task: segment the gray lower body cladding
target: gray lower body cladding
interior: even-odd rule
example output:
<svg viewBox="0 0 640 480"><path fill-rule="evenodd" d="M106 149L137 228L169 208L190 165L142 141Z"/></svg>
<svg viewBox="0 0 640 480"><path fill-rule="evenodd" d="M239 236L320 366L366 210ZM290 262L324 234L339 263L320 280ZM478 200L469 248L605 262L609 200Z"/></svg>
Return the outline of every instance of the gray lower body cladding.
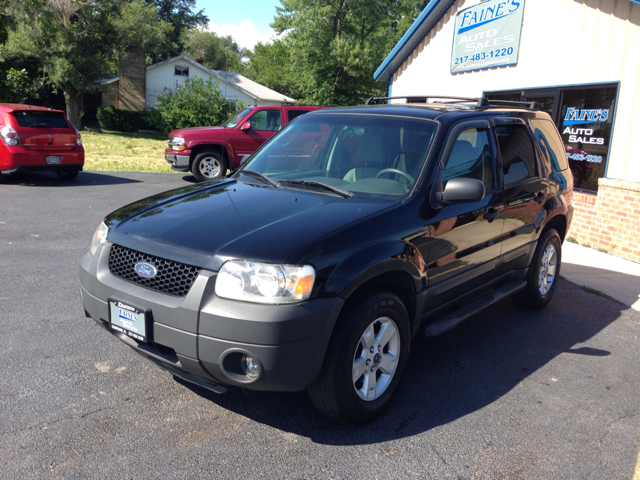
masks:
<svg viewBox="0 0 640 480"><path fill-rule="evenodd" d="M185 297L173 297L128 282L111 274L108 265L110 244L103 244L93 257L89 252L81 259L79 270L82 300L86 314L136 351L158 365L184 379L218 392L224 391L224 385L240 386L251 389L269 391L298 391L307 388L318 376L335 322L344 303L340 298L316 299L293 305L266 305L228 300L214 296L216 273L202 270ZM110 328L108 298L113 297L151 310L152 320L149 324L149 343L142 343ZM248 378L240 369L240 359L244 353L260 362L261 372L257 378Z"/></svg>

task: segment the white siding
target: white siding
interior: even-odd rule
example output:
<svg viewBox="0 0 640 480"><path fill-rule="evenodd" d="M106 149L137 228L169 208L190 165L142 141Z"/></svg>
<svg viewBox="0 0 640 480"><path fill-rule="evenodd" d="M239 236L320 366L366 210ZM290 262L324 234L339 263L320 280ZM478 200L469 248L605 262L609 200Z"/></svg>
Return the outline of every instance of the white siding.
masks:
<svg viewBox="0 0 640 480"><path fill-rule="evenodd" d="M455 12L481 2L477 0L458 0L393 75L392 95L397 96L430 94L434 95L479 96L483 91L556 86L617 81L621 82L608 168L606 173L607 177L640 182L640 154L631 140L640 138L640 5L626 0L526 0L518 65L451 75L450 68Z"/></svg>
<svg viewBox="0 0 640 480"><path fill-rule="evenodd" d="M146 107L150 108L156 105L158 97L167 91L172 91L184 85L184 81L187 77L175 75L175 67L180 66L189 67L189 78L198 77L202 78L206 81L211 78L216 79L218 77L209 73L205 70L197 67L190 63L180 59L175 60L147 70L146 81ZM251 97L238 90L231 85L221 81L219 84L220 91L223 97L230 101L241 101L251 105L257 105L262 103L257 102Z"/></svg>

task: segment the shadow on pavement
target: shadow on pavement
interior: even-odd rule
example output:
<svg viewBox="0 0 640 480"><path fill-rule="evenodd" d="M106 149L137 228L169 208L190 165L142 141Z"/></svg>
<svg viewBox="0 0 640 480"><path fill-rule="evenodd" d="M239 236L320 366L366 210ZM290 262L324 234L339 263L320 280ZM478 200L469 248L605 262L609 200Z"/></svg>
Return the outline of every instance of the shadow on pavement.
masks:
<svg viewBox="0 0 640 480"><path fill-rule="evenodd" d="M59 179L55 172L22 172L9 175L4 179L4 183L10 185L17 185L31 187L77 187L103 185L101 186L135 183L140 183L142 180L127 178L112 175L107 172L85 171L80 172L75 180L67 181ZM127 172L117 172L121 174Z"/></svg>
<svg viewBox="0 0 640 480"><path fill-rule="evenodd" d="M608 356L611 352L588 347L575 347L591 338L615 321L626 306L586 292L572 283L561 280L554 299L545 310L534 312L519 309L509 300L502 301L441 337L430 339L420 336L413 342L411 354L402 383L388 410L374 422L363 426L342 426L330 422L315 409L306 393L268 393L230 389L226 395L218 395L196 386L180 381L184 385L196 393L235 413L281 430L310 438L315 443L334 445L352 445L378 443L415 435L456 420L489 405L510 391L527 377L562 353L600 357Z"/></svg>

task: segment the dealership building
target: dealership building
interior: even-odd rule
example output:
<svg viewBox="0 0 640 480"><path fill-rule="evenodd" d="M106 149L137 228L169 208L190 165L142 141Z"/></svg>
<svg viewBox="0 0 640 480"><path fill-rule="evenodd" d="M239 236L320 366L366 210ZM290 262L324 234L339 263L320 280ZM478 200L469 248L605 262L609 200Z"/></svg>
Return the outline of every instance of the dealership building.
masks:
<svg viewBox="0 0 640 480"><path fill-rule="evenodd" d="M640 0L432 0L374 74L375 79L389 83L389 96L414 97L429 95L465 97L486 96L491 99L538 102L539 108L549 113L561 133L575 181L573 223L568 234L579 242L640 263L640 92Z"/></svg>

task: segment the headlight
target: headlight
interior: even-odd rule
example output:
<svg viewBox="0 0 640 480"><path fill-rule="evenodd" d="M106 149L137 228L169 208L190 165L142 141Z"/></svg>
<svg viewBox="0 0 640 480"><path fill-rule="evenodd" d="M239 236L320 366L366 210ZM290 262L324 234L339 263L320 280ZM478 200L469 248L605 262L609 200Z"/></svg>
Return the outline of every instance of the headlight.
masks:
<svg viewBox="0 0 640 480"><path fill-rule="evenodd" d="M99 245L106 242L107 232L108 234L108 228L103 221L96 230L93 237L90 248L90 253L94 256Z"/></svg>
<svg viewBox="0 0 640 480"><path fill-rule="evenodd" d="M169 137L168 142L169 148L172 149L177 150L181 150L179 151L185 150L185 139L181 137Z"/></svg>
<svg viewBox="0 0 640 480"><path fill-rule="evenodd" d="M295 303L308 299L311 293L315 279L315 269L310 266L302 266L267 264L242 261L228 261L221 267L216 280L215 293L220 297L251 302L272 304Z"/></svg>

